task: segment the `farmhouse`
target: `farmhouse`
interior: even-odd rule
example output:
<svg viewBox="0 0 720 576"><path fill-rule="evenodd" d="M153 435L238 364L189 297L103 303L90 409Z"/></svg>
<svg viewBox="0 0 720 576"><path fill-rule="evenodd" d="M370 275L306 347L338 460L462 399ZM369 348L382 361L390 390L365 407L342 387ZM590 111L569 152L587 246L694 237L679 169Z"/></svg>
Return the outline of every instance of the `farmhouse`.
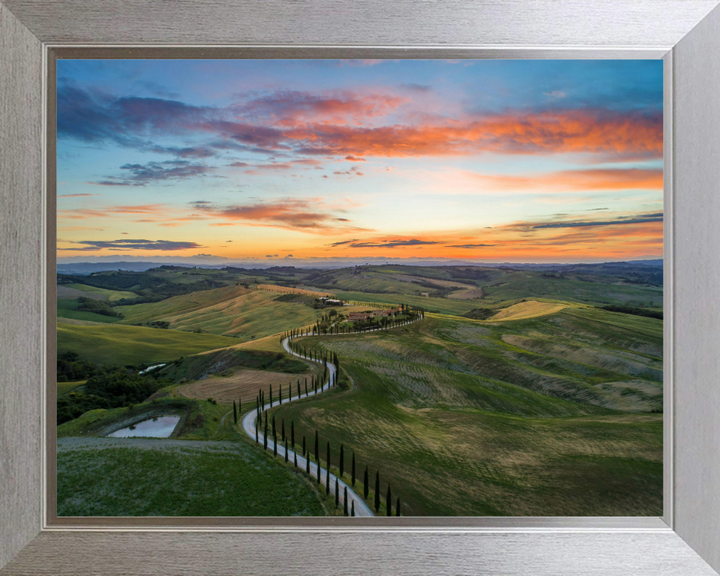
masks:
<svg viewBox="0 0 720 576"><path fill-rule="evenodd" d="M374 310L372 313L373 317L384 317L394 315L398 313L399 311L395 309L388 309L390 310L384 309L386 310Z"/></svg>
<svg viewBox="0 0 720 576"><path fill-rule="evenodd" d="M344 305L342 300L329 298L328 296L322 296L317 299L318 300L328 306L340 306Z"/></svg>
<svg viewBox="0 0 720 576"><path fill-rule="evenodd" d="M373 316L369 313L359 312L350 312L349 314L349 318L347 318L351 321L364 321L372 317Z"/></svg>

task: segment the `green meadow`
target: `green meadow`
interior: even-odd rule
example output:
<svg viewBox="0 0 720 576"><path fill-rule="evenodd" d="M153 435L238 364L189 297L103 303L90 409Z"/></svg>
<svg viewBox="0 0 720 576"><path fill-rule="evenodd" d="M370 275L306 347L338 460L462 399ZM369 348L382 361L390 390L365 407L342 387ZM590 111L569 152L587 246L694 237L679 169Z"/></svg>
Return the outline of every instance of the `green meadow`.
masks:
<svg viewBox="0 0 720 576"><path fill-rule="evenodd" d="M335 293L336 297L350 302L367 303L371 305L370 308L375 304L379 307L383 304L395 306L402 304L406 304L444 314L455 315L461 315L468 312L474 308L487 305L481 302L470 300L455 300L442 298L426 297L421 295L397 294L378 294L372 293L339 291Z"/></svg>
<svg viewBox="0 0 720 576"><path fill-rule="evenodd" d="M243 441L229 442L199 442L189 443L147 439L131 440L121 443L103 439L81 439L86 441L61 443L57 457L58 477L57 516L316 516L325 514L324 499L312 483L273 461L272 457Z"/></svg>
<svg viewBox="0 0 720 576"><path fill-rule="evenodd" d="M118 365L136 365L146 363L168 362L180 357L227 346L237 343L236 339L209 334L195 334L181 331L122 325L92 326L57 324L58 355L70 351L79 352L82 358L99 364Z"/></svg>
<svg viewBox="0 0 720 576"><path fill-rule="evenodd" d="M282 301L280 293L233 286L204 291L173 297L159 302L116 307L117 311L121 312L125 317L121 322L125 324L149 323L155 321L166 321L170 323L171 328L190 331L198 329L209 333L236 337L241 342L261 338L298 327L312 324L322 315L323 311L301 303Z"/></svg>
<svg viewBox="0 0 720 576"><path fill-rule="evenodd" d="M83 284L75 283L73 284L69 284L68 287L94 294L99 294L105 297L110 302L114 302L123 299L133 299L139 296L133 292L127 291L114 290L99 288L94 286L90 286Z"/></svg>
<svg viewBox="0 0 720 576"><path fill-rule="evenodd" d="M109 324L115 323L119 321L120 317L114 317L82 310L77 310L81 303L76 299L61 299L57 301L57 316L60 318L67 318L75 320L97 322Z"/></svg>
<svg viewBox="0 0 720 576"><path fill-rule="evenodd" d="M381 478L401 494L408 515L656 515L662 512L662 415L655 413L662 405L660 320L635 317L635 330L616 325L621 315L573 310L522 321L496 323L432 317L409 327L365 335L301 339L299 344L337 353L353 387L348 391L337 390L319 398L275 409L276 417L294 422L300 434L313 436L316 428L337 454L341 443L356 454L359 464L380 471Z"/></svg>
<svg viewBox="0 0 720 576"><path fill-rule="evenodd" d="M243 397L243 412L253 408L254 391L244 379L245 370L255 383L274 382L278 373L313 374L321 368L290 358L281 347L281 333L313 324L330 311L308 294L295 296L256 288L257 283L324 291L368 309L404 304L427 310L423 321L381 332L298 339L297 345L339 355L340 385L326 393L272 409L278 426L294 424L297 444L319 435L324 461L326 441L331 443L331 468L337 474L340 445L345 449L345 480L349 482L351 454L356 456L358 493L366 465L373 499L375 474L379 470L381 501L389 484L405 515L554 516L662 515L663 320L636 314L662 308L662 290L655 267L619 267L607 264L571 266L561 270L461 267L369 266L337 270L304 270L287 267L270 270L160 268L141 273L111 271L63 279L67 287L102 296L123 319L77 310L79 300L58 300L58 316L102 325L58 324L58 353L73 352L97 366L169 363L152 374L155 393L137 405L117 400L115 408L90 410L58 427L60 510L63 515L335 515L334 505L306 475L263 452L234 424L231 407L204 396ZM111 446L99 437L132 421L166 413L183 415L170 440L118 440ZM78 399L88 400L81 382L58 384L58 397ZM627 306L625 313L602 310L603 305ZM185 397L188 386L204 390L201 395ZM119 306L137 295L146 302Z"/></svg>

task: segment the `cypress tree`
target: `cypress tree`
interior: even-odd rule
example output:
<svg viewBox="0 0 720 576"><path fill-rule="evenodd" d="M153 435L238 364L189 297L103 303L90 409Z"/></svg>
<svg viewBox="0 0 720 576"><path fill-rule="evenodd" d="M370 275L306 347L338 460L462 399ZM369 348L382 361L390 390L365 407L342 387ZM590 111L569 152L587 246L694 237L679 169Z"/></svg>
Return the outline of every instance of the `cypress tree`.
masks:
<svg viewBox="0 0 720 576"><path fill-rule="evenodd" d="M256 420L255 418L255 437L256 443L259 443L258 423L258 422L257 418Z"/></svg>
<svg viewBox="0 0 720 576"><path fill-rule="evenodd" d="M351 516L354 517L355 515L355 508L354 501L353 499L351 506Z"/></svg>
<svg viewBox="0 0 720 576"><path fill-rule="evenodd" d="M308 454L305 456L306 460L306 472L309 476L310 472L310 455Z"/></svg>
<svg viewBox="0 0 720 576"><path fill-rule="evenodd" d="M386 499L387 512L387 516L392 516L392 497L390 484L388 484L388 487Z"/></svg>
<svg viewBox="0 0 720 576"><path fill-rule="evenodd" d="M396 510L395 514L396 516L400 516L401 514L401 508L400 497L397 497L396 504Z"/></svg>
<svg viewBox="0 0 720 576"><path fill-rule="evenodd" d="M303 435L302 452L303 456L307 455L306 454L306 439L305 435Z"/></svg>
<svg viewBox="0 0 720 576"><path fill-rule="evenodd" d="M367 464L365 469L364 476L364 498L368 500L369 492L369 480L368 469Z"/></svg>
<svg viewBox="0 0 720 576"><path fill-rule="evenodd" d="M337 509L339 506L339 484L337 476L335 479L335 508Z"/></svg>
<svg viewBox="0 0 720 576"><path fill-rule="evenodd" d="M295 451L294 453L294 467L297 468L298 466L297 455Z"/></svg>
<svg viewBox="0 0 720 576"><path fill-rule="evenodd" d="M327 445L327 453L326 466L327 464L326 473L326 495L329 494L330 470L330 443L328 440Z"/></svg>
<svg viewBox="0 0 720 576"><path fill-rule="evenodd" d="M291 421L291 443L293 450L295 447L295 440L294 425L294 421Z"/></svg>
<svg viewBox="0 0 720 576"><path fill-rule="evenodd" d="M307 378L305 378L305 393L306 397L308 397L308 393Z"/></svg>
<svg viewBox="0 0 720 576"><path fill-rule="evenodd" d="M352 462L352 468L351 472L352 480L352 484L353 488L355 486L356 476L356 468L355 455L353 451Z"/></svg>
<svg viewBox="0 0 720 576"><path fill-rule="evenodd" d="M286 464L288 461L288 442L286 438L285 440L285 454L284 459Z"/></svg>
<svg viewBox="0 0 720 576"><path fill-rule="evenodd" d="M321 477L319 463L319 444L318 433L316 429L315 442L315 453L316 463L318 466L318 476L317 481L319 485L321 482Z"/></svg>
<svg viewBox="0 0 720 576"><path fill-rule="evenodd" d="M281 424L281 436L283 441L286 439L285 430L284 418L283 417Z"/></svg>
<svg viewBox="0 0 720 576"><path fill-rule="evenodd" d="M264 434L264 449L267 450L268 429L268 425L267 418L265 419Z"/></svg>
<svg viewBox="0 0 720 576"><path fill-rule="evenodd" d="M279 385L279 403L281 406L282 402L282 385Z"/></svg>
<svg viewBox="0 0 720 576"><path fill-rule="evenodd" d="M237 426L237 421L238 415L235 401L233 401L233 408L234 422Z"/></svg>
<svg viewBox="0 0 720 576"><path fill-rule="evenodd" d="M273 397L272 388L271 384L269 387L270 403L270 407L272 407Z"/></svg>
<svg viewBox="0 0 720 576"><path fill-rule="evenodd" d="M344 516L347 517L348 515L348 495L347 486L345 486L344 489Z"/></svg>
<svg viewBox="0 0 720 576"><path fill-rule="evenodd" d="M341 444L340 450L339 463L339 473L340 477L342 477L344 473L344 445Z"/></svg>
<svg viewBox="0 0 720 576"><path fill-rule="evenodd" d="M298 379L297 384L297 398L299 399L301 396L300 382Z"/></svg>
<svg viewBox="0 0 720 576"><path fill-rule="evenodd" d="M375 510L376 514L379 510L380 504L380 484L379 469L376 473L375 486L375 496L374 498Z"/></svg>
<svg viewBox="0 0 720 576"><path fill-rule="evenodd" d="M272 422L272 426L273 436L277 435L276 434L276 422L275 415L273 415Z"/></svg>
<svg viewBox="0 0 720 576"><path fill-rule="evenodd" d="M276 432L277 431L273 430L273 456L277 457L277 439Z"/></svg>

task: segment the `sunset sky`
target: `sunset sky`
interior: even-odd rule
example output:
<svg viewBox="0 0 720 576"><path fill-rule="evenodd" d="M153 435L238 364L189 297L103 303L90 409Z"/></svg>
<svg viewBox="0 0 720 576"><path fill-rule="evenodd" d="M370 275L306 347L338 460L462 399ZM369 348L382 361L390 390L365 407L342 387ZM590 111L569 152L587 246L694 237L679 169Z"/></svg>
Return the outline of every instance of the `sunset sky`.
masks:
<svg viewBox="0 0 720 576"><path fill-rule="evenodd" d="M459 259L465 262L567 262L662 258L662 61L365 60L110 60L60 60L58 64L58 257L61 261L150 259L154 261L290 263L311 264Z"/></svg>

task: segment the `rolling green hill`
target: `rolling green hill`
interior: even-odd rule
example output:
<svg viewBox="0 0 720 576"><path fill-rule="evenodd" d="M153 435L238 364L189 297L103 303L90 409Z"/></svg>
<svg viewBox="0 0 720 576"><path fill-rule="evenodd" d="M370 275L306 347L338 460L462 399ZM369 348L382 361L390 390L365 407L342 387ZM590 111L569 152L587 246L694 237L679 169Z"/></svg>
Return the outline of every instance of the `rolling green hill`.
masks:
<svg viewBox="0 0 720 576"><path fill-rule="evenodd" d="M645 307L663 307L663 291L661 286L646 286L609 282L605 278L595 277L586 278L555 276L533 271L512 271L498 279L482 285L486 300L493 302L523 298L547 298L600 305L612 304Z"/></svg>
<svg viewBox="0 0 720 576"><path fill-rule="evenodd" d="M168 330L122 325L92 326L57 324L58 355L70 351L79 353L82 359L101 364L124 365L137 365L143 363L158 363L171 361L180 357L226 346L238 343L236 339L207 334L196 334L174 330Z"/></svg>
<svg viewBox="0 0 720 576"><path fill-rule="evenodd" d="M468 312L474 308L478 307L478 301L474 300L458 300L442 298L427 297L419 295L383 294L338 291L333 294L337 297L350 302L355 302L397 305L401 303L445 314L456 315L461 315Z"/></svg>
<svg viewBox="0 0 720 576"><path fill-rule="evenodd" d="M77 320L105 323L113 323L118 322L120 318L77 309L81 304L79 300L75 299L61 299L57 301L57 316L60 318L67 318Z"/></svg>
<svg viewBox="0 0 720 576"><path fill-rule="evenodd" d="M112 307L124 316L123 320L77 310L77 300L58 300L58 314L72 322L96 320L104 325L58 325L58 353L73 351L98 364L134 365L186 360L157 372L173 380L205 378L209 364L227 370L219 377L198 383L205 387L196 399L176 399L178 388L167 388L170 398L202 405L205 432L191 437L209 441L238 440L238 432L220 424L228 407L202 400L213 384L238 396L252 367L255 387L283 359L279 333L312 324L328 310L316 309L314 297L278 293L273 285L332 293L345 300L365 303L361 309L404 303L431 311L422 322L384 332L301 339L300 345L338 353L341 367L341 386L316 398L305 399L273 410L278 421L294 422L297 438L320 436L322 446L329 438L335 459L342 443L346 452L346 471L353 451L356 455L359 478L367 464L372 478L379 469L383 496L389 483L402 500L404 515L658 515L662 513L663 320L635 314L662 309L662 267L609 263L599 265L492 267L468 266L364 266L335 270L285 268L204 270L165 266L145 272L111 271L61 279L74 299L79 291L117 303L137 293L144 303ZM226 465L246 470L237 455L187 453L192 470L184 470L173 454L164 465L148 453L99 452L69 450L64 465L71 482L80 482L70 469L76 467L92 475L95 465L114 470L130 457L147 468L127 476L118 504L87 495L87 509L101 513L204 514L208 502L177 497L177 506L153 495L154 504L129 502L129 493L160 469L165 476L182 473L181 489L237 490L243 485L220 471ZM255 514L242 496L228 500L227 513ZM63 424L62 435L76 435L92 412ZM271 494L258 514L283 514ZM224 363L232 356L242 359L235 374ZM190 355L227 347L233 349L187 359ZM206 489L197 471L216 483ZM307 504L298 513L322 514ZM242 403L251 402L257 390L251 389ZM269 362L256 366L249 361L266 358ZM169 325L170 329L150 328L152 323ZM598 308L609 305L623 307L611 311Z"/></svg>
<svg viewBox="0 0 720 576"><path fill-rule="evenodd" d="M147 323L160 320L169 322L172 329L191 330L200 329L204 332L237 336L235 343L260 338L290 329L312 324L323 314L323 310L318 310L301 302L289 302L279 293L233 286L204 291L173 297L159 302L126 306L119 306L115 308L124 315L123 324Z"/></svg>
<svg viewBox="0 0 720 576"><path fill-rule="evenodd" d="M363 335L301 339L302 345L338 352L342 368L355 386L349 391L334 390L325 396L277 408L275 417L294 422L297 433L312 436L317 428L324 441L329 438L336 454L342 442L348 454L354 449L361 469L380 470L383 492L388 481L401 497L406 515L656 515L662 512L662 414L651 413L662 407L662 321L629 316L599 310L571 307L546 316L505 322L478 321L433 316L410 327Z"/></svg>
<svg viewBox="0 0 720 576"><path fill-rule="evenodd" d="M139 296L133 292L113 290L100 288L83 284L76 283L67 285L69 287L85 292L95 294L99 294L106 297L109 302L114 302L123 299L131 299L136 298Z"/></svg>

